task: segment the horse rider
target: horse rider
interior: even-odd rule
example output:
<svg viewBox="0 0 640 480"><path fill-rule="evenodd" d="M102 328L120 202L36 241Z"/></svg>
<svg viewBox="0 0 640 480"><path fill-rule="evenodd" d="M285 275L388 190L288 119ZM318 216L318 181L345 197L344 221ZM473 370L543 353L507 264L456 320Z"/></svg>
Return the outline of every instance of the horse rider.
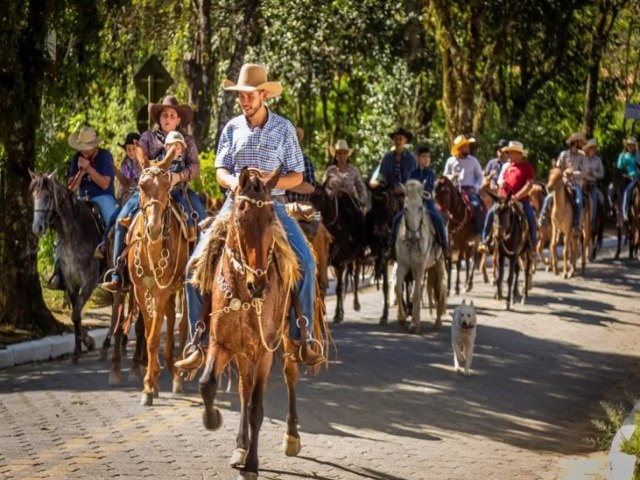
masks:
<svg viewBox="0 0 640 480"><path fill-rule="evenodd" d="M434 226L437 242L441 247L445 258L450 258L450 252L444 218L438 209L433 198L436 177L435 172L430 165L431 161L431 153L429 147L425 145L420 145L417 150L417 166L410 175L410 179L417 180L423 184L423 205ZM391 234L390 243L393 247L396 241L399 225L403 215L403 209L394 218Z"/></svg>
<svg viewBox="0 0 640 480"><path fill-rule="evenodd" d="M586 158L581 148L586 142L585 136L581 133L575 132L566 141L569 149L562 151L558 157L555 166L563 171L565 177L570 183L574 192L574 206L575 204L573 223L574 228L579 228L584 204L584 196L580 182L586 170ZM540 219L540 225L545 226L548 220L552 198L552 194L550 192L545 198L542 208Z"/></svg>
<svg viewBox="0 0 640 480"><path fill-rule="evenodd" d="M68 144L77 151L72 158L71 164L68 173L68 188L72 191L77 191L78 197L89 200L97 206L106 225L117 207L114 192L114 184L115 170L113 158L109 151L98 146L105 139L98 137L93 127L85 126L77 133L72 133L68 140ZM62 277L60 269L59 248L56 244L56 250L53 275L46 286L51 289L60 289L62 285Z"/></svg>
<svg viewBox="0 0 640 480"><path fill-rule="evenodd" d="M629 220L629 212L631 201L631 197L633 189L638 181L638 177L640 166L640 160L637 148L637 142L635 137L629 137L625 144L626 150L620 154L617 161L616 168L623 171L623 175L630 181L625 188L623 198L623 218L625 222Z"/></svg>
<svg viewBox="0 0 640 480"><path fill-rule="evenodd" d="M394 145L393 149L385 154L381 162L372 175L369 185L374 190L379 188L390 189L393 193L398 195L403 193L401 185L407 181L417 164L416 160L412 153L405 149L407 143L411 143L413 139L413 134L402 127L398 127L388 135L392 140Z"/></svg>
<svg viewBox="0 0 640 480"><path fill-rule="evenodd" d="M308 155L303 152L304 169L303 180L300 184L286 191L287 202L299 202L310 203L310 197L317 185L315 174L315 169ZM300 127L296 127L296 135L299 142L302 147L302 141L304 137L304 130Z"/></svg>
<svg viewBox="0 0 640 480"><path fill-rule="evenodd" d="M597 181L602 179L604 176L604 167L601 159L597 154L597 143L595 139L589 139L583 147L586 159L585 166L585 170L582 177L588 182L591 198L591 220L592 228L596 228L596 221L597 207L599 198L597 186Z"/></svg>
<svg viewBox="0 0 640 480"><path fill-rule="evenodd" d="M135 132L127 133L124 144L118 145L125 150L126 155L121 164L119 169L115 169L114 173L119 183L119 204L106 225L101 242L96 249L95 256L100 259L104 258L106 254L107 242L108 235L129 195L135 191L142 169L136 157L136 147L140 138L139 134Z"/></svg>
<svg viewBox="0 0 640 480"><path fill-rule="evenodd" d="M241 67L237 83L226 79L223 84L224 91L238 92L238 100L243 113L227 122L222 132L215 160L216 178L221 187L227 189L227 197L216 219L228 219L232 210L235 193L238 187L238 177L243 167L257 168L267 175L282 166L283 173L272 191L275 212L280 221L299 262L301 278L297 286L302 311L308 322L309 334L313 331L315 291L315 262L306 240L296 221L285 213L284 191L299 185L303 181L304 160L294 127L289 121L269 109L266 104L267 99L280 95L283 86L277 81L268 81L265 67L258 64L245 64ZM296 361L312 366L324 362L325 357L309 348L301 351L304 358L300 357L301 333L293 307L289 317L289 336L292 341L287 352ZM189 319L192 331L195 336L195 325L203 314L203 297L187 278L185 285ZM196 349L191 355L175 364L179 369L190 370L199 368L203 361L202 349ZM213 225L204 231L191 258L197 258L208 244L213 230ZM187 272L191 271L188 263Z"/></svg>
<svg viewBox="0 0 640 480"><path fill-rule="evenodd" d="M167 151L165 141L171 132L178 131L182 136L183 142L186 148L179 162L179 168L170 169L171 173L171 186L183 186L198 176L200 167L195 139L184 131L193 119L193 113L191 107L186 104L180 104L176 97L172 95L167 95L160 104L150 103L148 107L150 117L155 123L154 127L141 135L138 145L146 157L150 159L163 158ZM110 281L102 284L103 288L112 291L118 290L122 284L122 278L118 268L118 261L124 249L125 238L128 225L138 210L140 202L139 191L135 191L123 207L117 218L114 242L114 269ZM199 198L192 190L187 189L188 199L193 212L188 215L191 227L195 227L196 219L204 219L206 215L203 205ZM183 189L173 190L172 195L176 198L183 197Z"/></svg>
<svg viewBox="0 0 640 480"><path fill-rule="evenodd" d="M454 140L451 150L451 156L446 161L443 175L447 177L466 194L474 210L474 216L475 232L480 233L482 229L482 217L483 209L481 200L478 194L483 182L484 176L480 163L476 157L470 154L469 147L471 140L463 135L458 135Z"/></svg>
<svg viewBox="0 0 640 480"><path fill-rule="evenodd" d="M508 154L502 150L508 145L508 141L505 139L500 139L498 143L495 145L496 157L490 160L485 167L484 172L485 177L491 176L490 183L490 188L492 192L497 193L499 189L498 183L498 179L503 166L508 162Z"/></svg>
<svg viewBox="0 0 640 480"><path fill-rule="evenodd" d="M535 255L535 250L537 234L537 227L535 213L529 201L529 195L534 184L535 180L535 173L531 164L526 161L527 153L522 143L517 141L511 141L501 150L509 156L509 163L504 172L501 185L502 196L505 197L511 193L511 199L520 202L522 206L528 222L531 246L531 254ZM479 253L488 253L487 243L493 224L496 204L494 204L487 213L482 233L482 241L478 248Z"/></svg>
<svg viewBox="0 0 640 480"><path fill-rule="evenodd" d="M366 233L365 218L363 212L366 208L368 200L366 186L359 172L350 162L350 158L353 152L345 139L339 139L333 147L329 145L329 152L333 161L324 173L323 182L327 194L334 196L341 192L346 193L354 202L354 207L351 218L349 218L350 236L354 243L359 257L364 258L366 245Z"/></svg>

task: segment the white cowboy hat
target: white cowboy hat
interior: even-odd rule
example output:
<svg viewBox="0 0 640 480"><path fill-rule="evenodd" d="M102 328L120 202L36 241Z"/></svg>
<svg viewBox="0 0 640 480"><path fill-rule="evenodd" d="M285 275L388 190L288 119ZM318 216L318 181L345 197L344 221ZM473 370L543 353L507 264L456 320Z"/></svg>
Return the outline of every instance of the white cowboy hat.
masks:
<svg viewBox="0 0 640 480"><path fill-rule="evenodd" d="M598 145L595 139L591 138L593 139L590 139L584 144L582 148L585 152L590 148L597 148Z"/></svg>
<svg viewBox="0 0 640 480"><path fill-rule="evenodd" d="M350 149L346 140L342 139L338 139L335 145L336 146L329 146L329 150L331 157L335 157L336 153L339 151L345 151L345 149L348 153L348 157L350 157L353 152L353 149Z"/></svg>
<svg viewBox="0 0 640 480"><path fill-rule="evenodd" d="M585 135L579 132L574 132L568 137L566 141L567 145L571 145L574 142L579 142L583 145L586 141L586 139Z"/></svg>
<svg viewBox="0 0 640 480"><path fill-rule="evenodd" d="M228 79L223 81L223 89L227 91L250 92L258 90L266 90L269 98L276 97L282 93L282 86L279 81L267 81L267 72L264 66L257 64L244 64L239 72L237 84Z"/></svg>
<svg viewBox="0 0 640 480"><path fill-rule="evenodd" d="M182 144L183 148L187 148L186 142L183 135L178 131L174 130L168 133L165 139L165 146L168 146L173 144L178 143Z"/></svg>
<svg viewBox="0 0 640 480"><path fill-rule="evenodd" d="M632 136L625 141L625 145L636 145L637 143L636 138Z"/></svg>
<svg viewBox="0 0 640 480"><path fill-rule="evenodd" d="M98 137L95 131L92 127L85 126L81 129L79 133L73 133L69 136L68 143L73 149L80 151L87 150L91 150L102 142L105 138Z"/></svg>
<svg viewBox="0 0 640 480"><path fill-rule="evenodd" d="M510 141L507 146L502 149L502 151L506 153L513 152L518 152L525 156L528 154L528 151L524 149L524 145L520 142L516 141Z"/></svg>
<svg viewBox="0 0 640 480"><path fill-rule="evenodd" d="M451 149L451 154L453 155L457 155L459 151L460 148L471 143L470 139L469 139L464 135L458 135L454 140Z"/></svg>

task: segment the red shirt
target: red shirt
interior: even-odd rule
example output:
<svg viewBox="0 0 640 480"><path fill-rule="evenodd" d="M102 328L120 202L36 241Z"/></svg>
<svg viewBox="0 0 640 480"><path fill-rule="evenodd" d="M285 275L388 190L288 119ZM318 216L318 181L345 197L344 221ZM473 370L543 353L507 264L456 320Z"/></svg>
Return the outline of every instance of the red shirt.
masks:
<svg viewBox="0 0 640 480"><path fill-rule="evenodd" d="M517 193L525 186L528 181L535 181L535 174L532 165L527 162L523 162L519 164L511 164L506 170L503 177L504 181L502 189L503 195L505 196L510 192L515 195ZM519 200L528 200L529 196L524 196Z"/></svg>

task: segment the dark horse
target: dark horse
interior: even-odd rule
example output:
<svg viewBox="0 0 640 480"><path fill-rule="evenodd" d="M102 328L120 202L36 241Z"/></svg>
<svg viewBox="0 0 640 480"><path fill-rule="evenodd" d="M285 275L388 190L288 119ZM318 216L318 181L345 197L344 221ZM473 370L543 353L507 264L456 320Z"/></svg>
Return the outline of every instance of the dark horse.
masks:
<svg viewBox="0 0 640 480"><path fill-rule="evenodd" d="M35 174L30 172L31 178L30 191L34 205L32 229L36 236L42 237L47 227L51 226L57 234L60 251L60 267L65 280L65 287L72 306L72 316L75 338L75 347L71 361L77 365L81 352L81 342L90 350L95 348L95 342L81 326L81 315L82 309L96 287L100 277L100 265L94 254L96 247L101 240L102 227L92 212L90 205L86 202L77 198L74 193L56 181L54 172L50 174Z"/></svg>
<svg viewBox="0 0 640 480"><path fill-rule="evenodd" d="M633 187L631 194L631 197L628 226L629 246L629 258L631 259L636 257L640 248L640 182Z"/></svg>
<svg viewBox="0 0 640 480"><path fill-rule="evenodd" d="M264 415L263 403L274 354L282 342L288 342L289 297L296 284L295 254L287 244L286 235L276 218L271 192L279 177L280 169L263 180L258 171L244 167L240 174L238 188L229 221L224 250L217 263L206 267L214 277L211 295L211 308L209 342L204 371L198 385L204 402L203 424L208 429L216 431L222 424L221 412L214 406L218 378L230 361L235 360L239 370L240 424L236 440L236 447L231 458L231 466L240 470L240 479L258 479L258 439ZM286 455L296 456L301 448L297 417L295 387L299 375L298 366L287 354L284 358L284 372L288 395L287 429L283 446ZM322 342L321 318L315 315L314 338ZM301 335L305 338L306 328L304 323L300 323Z"/></svg>
<svg viewBox="0 0 640 480"><path fill-rule="evenodd" d="M316 209L320 212L325 226L333 238L329 252L329 264L334 268L336 281L336 308L334 318L335 324L344 321L344 299L350 278L352 280L354 297L353 306L354 310L359 311L360 307L358 296L358 289L360 266L357 255L357 248L350 234L352 224L356 215L362 215L358 210L354 198L343 192L339 192L335 195L329 195L323 186L317 188L311 196L311 201Z"/></svg>
<svg viewBox="0 0 640 480"><path fill-rule="evenodd" d="M476 255L478 235L475 229L472 206L465 201L463 194L457 189L449 178L442 176L437 179L434 190L436 201L447 222L447 226L452 248L459 251L456 263L457 270L456 275L455 293L460 294L460 273L462 260L465 260L466 268L465 291L470 292L473 287L473 276L476 265ZM447 288L449 294L451 289L451 274L452 264L450 260L447 264L448 283Z"/></svg>
<svg viewBox="0 0 640 480"><path fill-rule="evenodd" d="M383 297L384 302L382 315L380 319L380 324L386 324L388 320L389 301L389 283L388 272L389 252L392 247L390 243L390 238L393 220L402 207L404 201L403 194L399 195L390 190L375 189L372 193L371 199L372 203L371 209L366 214L367 237L371 252L375 260L374 269L374 276L379 290L379 283L382 278Z"/></svg>
<svg viewBox="0 0 640 480"><path fill-rule="evenodd" d="M518 279L520 271L520 259L525 263L525 284L521 300L522 305L526 300L528 295L531 264L531 259L529 253L535 247L530 245L527 220L521 205L516 206L511 201L511 192L505 199L491 194L496 202L494 211L493 236L498 252L498 275L496 283L496 299L503 299L502 288L502 283L504 276L504 268L505 258L509 258L509 272L507 282L507 295L505 301L505 309L510 310L512 302L519 295L518 288Z"/></svg>

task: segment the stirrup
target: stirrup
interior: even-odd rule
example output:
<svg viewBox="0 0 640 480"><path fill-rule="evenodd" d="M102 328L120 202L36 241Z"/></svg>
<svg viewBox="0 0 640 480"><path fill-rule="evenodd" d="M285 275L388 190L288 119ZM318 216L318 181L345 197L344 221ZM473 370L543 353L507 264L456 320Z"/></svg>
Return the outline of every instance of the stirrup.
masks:
<svg viewBox="0 0 640 480"><path fill-rule="evenodd" d="M188 381L193 381L195 378L198 372L206 362L206 353L203 348L201 344L188 343L183 350L183 358L186 358L197 351L200 351L202 359L200 364L195 368L191 370L183 370L178 368L180 376ZM193 346L193 350L189 349Z"/></svg>

